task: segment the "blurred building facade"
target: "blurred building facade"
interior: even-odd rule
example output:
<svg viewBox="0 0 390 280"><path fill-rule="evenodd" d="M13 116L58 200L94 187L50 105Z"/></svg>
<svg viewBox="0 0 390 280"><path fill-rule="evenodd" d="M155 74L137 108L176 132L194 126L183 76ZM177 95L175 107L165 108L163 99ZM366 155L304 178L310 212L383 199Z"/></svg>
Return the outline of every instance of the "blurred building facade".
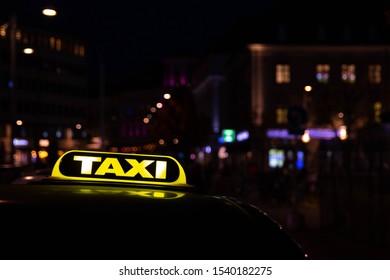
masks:
<svg viewBox="0 0 390 280"><path fill-rule="evenodd" d="M388 65L390 48L386 45L339 45L325 46L250 44L241 53L222 64L222 69L218 75L213 70L205 76L203 82L194 91L195 98L202 109L201 113L211 120L215 136L211 139L233 151L252 152L257 154L260 165L266 169L284 166L283 158L273 158L270 149L300 145L300 149L311 149L319 146L320 142L339 142L347 139L356 139L359 129L384 123L383 117L390 108L388 93L389 85L387 79L389 72ZM251 138L244 139L252 144L239 146L240 139L236 139L231 143L220 143L223 129L233 129L238 133L246 130ZM281 151L281 157L287 156L287 151Z"/></svg>
<svg viewBox="0 0 390 280"><path fill-rule="evenodd" d="M351 17L344 15L325 19L318 17L300 23L278 14L263 18L249 19L234 26L228 35L212 48L200 68L198 85L193 91L201 119L208 119L211 127L209 141L199 148L199 159L216 158L219 162L218 166L230 165L240 170L249 162L255 162L261 174L273 174L276 182L282 177L290 182L289 198L287 202L296 201L303 192L313 192L319 200L315 207L320 207L320 224L325 227L331 227L359 238L384 245L390 245L389 201L390 197L390 127L389 123L390 102L389 65L390 57L389 30L382 10L379 14ZM231 131L233 137L225 138L225 130Z"/></svg>
<svg viewBox="0 0 390 280"><path fill-rule="evenodd" d="M0 31L0 147L1 162L19 165L24 165L36 162L48 163L56 159L61 152L73 148L83 147L89 134L84 129L87 125L87 115L88 93L86 53L85 45L81 40L70 38L51 32L19 24L16 16L12 16L8 19L1 20Z"/></svg>
<svg viewBox="0 0 390 280"><path fill-rule="evenodd" d="M379 133L386 133L385 117L390 108L388 93L389 87L389 28L384 17L386 11L382 10L377 14L347 16L341 11L330 19L327 13L322 17L315 14L305 17L306 21L300 23L295 20L297 14L277 12L263 17L246 18L236 24L215 45L211 46L207 55L199 60L190 55L175 55L166 58L161 69L161 80L152 86L144 86L102 99L97 103L105 105L105 129L110 147L119 151L139 151L143 145L155 151L165 149L190 151L200 164L213 164L217 167L228 163L243 167L242 163L254 161L262 172L271 172L287 167L292 173L307 172L312 180L317 181L319 171L324 163L342 162L344 154L341 150L348 143L362 143L362 132L371 127ZM177 103L178 98L194 101L192 107ZM181 141L185 133L188 146L175 149ZM177 128L191 125L192 134ZM188 121L188 115L196 116L196 121ZM168 92L174 98L169 100L164 97ZM329 147L339 150L330 151ZM359 164L364 165L362 158Z"/></svg>

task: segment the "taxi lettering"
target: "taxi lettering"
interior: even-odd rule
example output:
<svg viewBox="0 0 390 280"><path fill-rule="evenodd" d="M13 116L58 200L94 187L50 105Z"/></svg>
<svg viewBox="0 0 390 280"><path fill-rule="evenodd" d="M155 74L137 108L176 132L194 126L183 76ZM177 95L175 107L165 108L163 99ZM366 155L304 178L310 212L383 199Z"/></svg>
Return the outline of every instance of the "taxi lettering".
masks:
<svg viewBox="0 0 390 280"><path fill-rule="evenodd" d="M54 166L51 175L47 180L69 180L83 182L108 182L134 185L135 184L145 184L164 187L165 186L180 187L192 187L186 183L186 175L182 166L175 158L165 155L158 155L122 153L91 151L76 150L72 150L66 152L59 157Z"/></svg>
<svg viewBox="0 0 390 280"><path fill-rule="evenodd" d="M109 173L114 174L117 176L130 177L134 177L138 174L144 178L166 179L167 163L166 161L154 160L143 160L140 162L135 159L124 158L132 166L129 170L125 171L117 158L112 158L108 157L103 160L103 163L101 157L75 155L73 158L74 161L81 161L81 167L80 174L92 175L93 173L92 169L93 163L97 163L102 162L99 166L94 175L104 175ZM153 176L146 168L153 163L157 164L156 165L155 169L155 173Z"/></svg>

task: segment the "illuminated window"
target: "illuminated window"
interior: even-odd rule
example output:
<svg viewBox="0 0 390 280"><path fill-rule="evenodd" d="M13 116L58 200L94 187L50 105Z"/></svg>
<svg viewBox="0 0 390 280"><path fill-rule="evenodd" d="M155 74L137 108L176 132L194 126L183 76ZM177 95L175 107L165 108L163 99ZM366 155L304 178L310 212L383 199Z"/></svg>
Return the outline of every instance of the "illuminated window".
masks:
<svg viewBox="0 0 390 280"><path fill-rule="evenodd" d="M381 65L377 64L372 64L374 65L369 65L368 70L368 76L369 82L373 84L377 84L381 83Z"/></svg>
<svg viewBox="0 0 390 280"><path fill-rule="evenodd" d="M329 80L330 66L329 64L318 64L316 67L316 78L318 82L323 83L328 83Z"/></svg>
<svg viewBox="0 0 390 280"><path fill-rule="evenodd" d="M4 38L5 36L6 38L7 32L7 26L8 25L4 24L0 26L0 36Z"/></svg>
<svg viewBox="0 0 390 280"><path fill-rule="evenodd" d="M279 124L286 124L288 121L287 117L288 113L288 109L286 108L277 108L276 111L276 123Z"/></svg>
<svg viewBox="0 0 390 280"><path fill-rule="evenodd" d="M56 39L55 44L56 51L61 51L62 45L61 39Z"/></svg>
<svg viewBox="0 0 390 280"><path fill-rule="evenodd" d="M22 37L22 34L20 30L18 30L20 29L16 30L15 36L16 40L20 41Z"/></svg>
<svg viewBox="0 0 390 280"><path fill-rule="evenodd" d="M56 41L54 37L50 37L49 39L50 49L55 49L55 42L56 44L55 40Z"/></svg>
<svg viewBox="0 0 390 280"><path fill-rule="evenodd" d="M379 123L380 122L381 122L382 107L382 103L380 102L375 102L374 105L374 114L375 122Z"/></svg>
<svg viewBox="0 0 390 280"><path fill-rule="evenodd" d="M281 84L290 82L290 65L284 64L279 64L277 65L276 66L276 83Z"/></svg>
<svg viewBox="0 0 390 280"><path fill-rule="evenodd" d="M84 46L80 46L79 53L80 56L83 57L85 56L85 47Z"/></svg>
<svg viewBox="0 0 390 280"><path fill-rule="evenodd" d="M355 65L353 64L343 64L341 67L341 78L344 82L353 84L356 80Z"/></svg>
<svg viewBox="0 0 390 280"><path fill-rule="evenodd" d="M73 53L78 56L79 56L81 51L81 47L77 44L75 44L74 47Z"/></svg>

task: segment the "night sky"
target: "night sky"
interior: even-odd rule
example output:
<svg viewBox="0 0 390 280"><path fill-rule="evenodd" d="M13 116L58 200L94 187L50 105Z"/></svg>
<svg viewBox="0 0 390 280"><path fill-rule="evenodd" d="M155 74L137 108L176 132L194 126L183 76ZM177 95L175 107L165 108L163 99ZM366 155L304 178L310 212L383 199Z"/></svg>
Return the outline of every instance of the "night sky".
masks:
<svg viewBox="0 0 390 280"><path fill-rule="evenodd" d="M374 1L362 0L357 5L356 1L331 1L321 2L314 1L310 4L305 1L261 0L221 1L202 0L170 1L131 1L115 0L107 1L53 0L49 1L41 0L12 0L2 4L0 14L2 19L7 18L11 9L15 10L20 23L25 22L32 23L43 29L50 29L78 38L85 41L90 55L90 60L96 70L97 58L100 54L104 61L106 72L107 84L116 83L131 73L144 71L151 64L165 56L179 52L188 52L200 55L214 42L227 31L232 24L240 17L255 16L281 9L294 13L312 9L327 10L338 10L343 9L353 11L359 4L364 9ZM54 18L45 18L40 14L40 10L43 5L50 2L58 11L58 16ZM349 9L348 3L354 4Z"/></svg>
<svg viewBox="0 0 390 280"><path fill-rule="evenodd" d="M40 13L40 8L48 1L14 0L6 2L0 12L3 18L7 16L11 8L15 9L20 23L27 22L45 28L49 27L69 35L85 40L93 60L101 53L105 61L108 83L127 75L127 72L142 71L150 64L166 55L173 54L180 51L192 52L198 54L204 52L208 45L224 32L235 19L241 16L260 14L273 8L279 0L241 0L240 2L192 0L180 1L132 1L114 0L108 1L54 0L50 2L59 11L56 18L44 18Z"/></svg>

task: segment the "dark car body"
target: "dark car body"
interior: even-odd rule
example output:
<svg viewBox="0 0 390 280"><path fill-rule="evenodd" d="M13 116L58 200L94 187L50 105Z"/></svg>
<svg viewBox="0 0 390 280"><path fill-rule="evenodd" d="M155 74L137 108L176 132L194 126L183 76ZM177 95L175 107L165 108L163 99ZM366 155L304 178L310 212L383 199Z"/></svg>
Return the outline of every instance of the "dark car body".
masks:
<svg viewBox="0 0 390 280"><path fill-rule="evenodd" d="M29 184L0 186L0 207L1 225L0 238L1 242L0 259L166 259L306 259L306 252L273 220L254 206L229 197L208 195L198 192L196 188L160 184L129 184L110 182L93 182L86 180L46 180Z"/></svg>

